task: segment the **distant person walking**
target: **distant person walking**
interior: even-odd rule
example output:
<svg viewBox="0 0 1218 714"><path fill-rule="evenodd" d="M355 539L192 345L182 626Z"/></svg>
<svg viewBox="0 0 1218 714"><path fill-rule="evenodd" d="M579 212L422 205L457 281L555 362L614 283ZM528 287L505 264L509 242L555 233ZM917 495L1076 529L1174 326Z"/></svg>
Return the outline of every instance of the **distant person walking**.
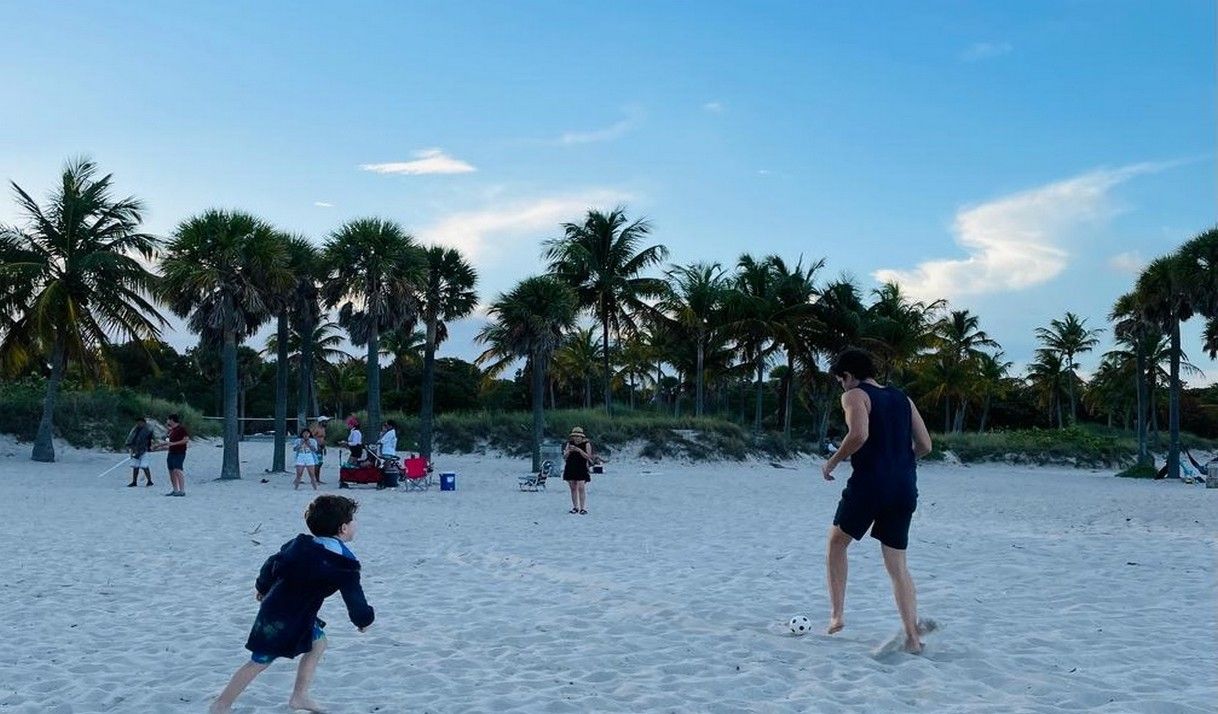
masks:
<svg viewBox="0 0 1218 714"><path fill-rule="evenodd" d="M148 425L144 416L138 416L125 444L131 456L132 477L128 487L134 487L138 485L138 477L140 469L144 472L146 479L146 488L154 485L150 470L150 452L152 448L153 432Z"/></svg>
<svg viewBox="0 0 1218 714"><path fill-rule="evenodd" d="M836 356L829 369L845 391L841 398L848 430L837 451L825 461L821 471L825 480L834 481L833 471L844 459L851 458L852 473L844 489L828 535L827 576L832 611L827 633L834 634L844 627L844 604L847 576L847 548L853 540L860 540L870 530L871 536L880 541L882 554L904 629L904 650L915 654L922 651L917 615L915 586L906 566L906 551L911 520L917 504L916 458L932 451L930 435L915 405L901 390L876 383L874 362L866 351L851 348Z"/></svg>
<svg viewBox="0 0 1218 714"><path fill-rule="evenodd" d="M324 483L321 478L323 465L325 460L326 448L327 426L329 419L327 416L320 416L316 422L310 426L310 431L316 442L317 449L315 456L316 463L314 471L316 478L319 483Z"/></svg>
<svg viewBox="0 0 1218 714"><path fill-rule="evenodd" d="M563 478L569 485L572 504L571 514L586 515L587 486L590 481L590 466L593 459L593 446L585 435L581 427L574 427L570 433L563 450L564 461Z"/></svg>
<svg viewBox="0 0 1218 714"><path fill-rule="evenodd" d="M397 455L397 441L398 439L396 430L397 426L395 420L389 419L383 423L379 441L380 449L380 455L387 459L396 459Z"/></svg>
<svg viewBox="0 0 1218 714"><path fill-rule="evenodd" d="M189 438L189 434L182 424L178 414L174 413L167 416L166 423L169 429L165 442L153 447L154 450L167 450L167 467L169 471L172 490L166 496L184 497L186 495L184 483L184 464Z"/></svg>
<svg viewBox="0 0 1218 714"><path fill-rule="evenodd" d="M353 415L347 418L346 424L349 429L347 437L340 444L346 446L350 451L350 461L357 464L363 460L363 452L364 450L362 433L359 422Z"/></svg>
<svg viewBox="0 0 1218 714"><path fill-rule="evenodd" d="M293 444L293 451L295 455L295 468L296 476L293 485L295 490L299 488L305 473L309 473L310 483L314 490L318 490L319 480L316 475L317 453L317 443L309 428L303 428L299 433Z"/></svg>

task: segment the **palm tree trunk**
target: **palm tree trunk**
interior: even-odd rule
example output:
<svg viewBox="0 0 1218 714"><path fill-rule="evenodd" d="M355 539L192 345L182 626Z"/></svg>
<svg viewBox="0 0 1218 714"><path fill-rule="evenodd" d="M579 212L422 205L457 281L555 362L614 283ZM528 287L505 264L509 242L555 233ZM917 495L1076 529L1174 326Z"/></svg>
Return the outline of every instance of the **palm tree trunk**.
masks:
<svg viewBox="0 0 1218 714"><path fill-rule="evenodd" d="M755 391L754 426L754 431L759 434L762 430L762 413L763 391L764 364L759 355L756 366L757 374L757 379Z"/></svg>
<svg viewBox="0 0 1218 714"><path fill-rule="evenodd" d="M704 360L705 341L704 330L699 330L696 361L696 391L695 416L700 417L704 415L704 381L705 377Z"/></svg>
<svg viewBox="0 0 1218 714"><path fill-rule="evenodd" d="M951 412L950 397L945 396L944 419L944 428L943 433L946 434L950 432L950 416Z"/></svg>
<svg viewBox="0 0 1218 714"><path fill-rule="evenodd" d="M987 420L991 405L991 394L986 394L983 404L983 409L980 418L979 426L977 432L979 434L984 433Z"/></svg>
<svg viewBox="0 0 1218 714"><path fill-rule="evenodd" d="M535 472L540 470L541 461L540 454L540 447L543 436L544 426L544 390L545 366L542 359L537 355L533 355L530 360L531 382L532 434L532 470Z"/></svg>
<svg viewBox="0 0 1218 714"><path fill-rule="evenodd" d="M788 349L787 358L787 381L785 393L783 420L783 436L788 439L791 437L792 417L794 385L795 374L794 367L794 358L792 352Z"/></svg>
<svg viewBox="0 0 1218 714"><path fill-rule="evenodd" d="M368 418L374 429L379 430L381 422L380 383L379 348L379 341L378 326L376 322L377 317L372 317L368 335L367 356L367 388Z"/></svg>
<svg viewBox="0 0 1218 714"><path fill-rule="evenodd" d="M420 456L424 458L430 458L432 454L434 419L435 356L438 327L436 318L427 320L423 365L419 441Z"/></svg>
<svg viewBox="0 0 1218 714"><path fill-rule="evenodd" d="M1137 378L1136 389L1137 415L1138 465L1151 465L1149 453L1147 435L1148 430L1147 419L1147 392L1146 357L1143 340L1138 337L1136 347Z"/></svg>
<svg viewBox="0 0 1218 714"><path fill-rule="evenodd" d="M313 370L313 347L312 343L313 329L311 311L306 309L304 317L300 326L300 350L298 370L299 375L297 411L297 420L293 430L297 434L307 422L308 412L315 390ZM379 424L372 427L379 430ZM373 431L373 435L379 432Z"/></svg>
<svg viewBox="0 0 1218 714"><path fill-rule="evenodd" d="M1168 478L1180 478L1180 396L1181 388L1180 373L1181 351L1180 322L1178 319L1173 319L1170 341L1170 381L1168 421L1169 437L1169 444L1167 460Z"/></svg>
<svg viewBox="0 0 1218 714"><path fill-rule="evenodd" d="M237 346L237 335L234 330L224 329L222 355L223 389L223 457L220 480L240 479L238 401ZM226 298L226 325L231 319L232 311L231 298Z"/></svg>
<svg viewBox="0 0 1218 714"><path fill-rule="evenodd" d="M591 380L589 375L585 374L584 379L584 409L591 409Z"/></svg>
<svg viewBox="0 0 1218 714"><path fill-rule="evenodd" d="M57 336L52 349L51 364L51 373L47 382L42 411L32 450L31 459L40 462L55 462L55 455L53 440L54 427L53 422L54 409L65 370L65 349L62 337Z"/></svg>
<svg viewBox="0 0 1218 714"><path fill-rule="evenodd" d="M607 414L611 412L612 388L610 378L609 332L609 323L607 309L602 306L602 326L603 330L602 341L603 352L602 356L604 385L604 406Z"/></svg>
<svg viewBox="0 0 1218 714"><path fill-rule="evenodd" d="M278 316L277 322L276 391L275 395L273 459L271 472L278 473L285 471L288 376L288 351L289 327L287 310L283 310Z"/></svg>
<svg viewBox="0 0 1218 714"><path fill-rule="evenodd" d="M1069 398L1070 400L1070 418L1069 422L1072 426L1077 420L1075 388L1076 376L1074 372L1073 354L1066 354L1068 367L1067 372Z"/></svg>

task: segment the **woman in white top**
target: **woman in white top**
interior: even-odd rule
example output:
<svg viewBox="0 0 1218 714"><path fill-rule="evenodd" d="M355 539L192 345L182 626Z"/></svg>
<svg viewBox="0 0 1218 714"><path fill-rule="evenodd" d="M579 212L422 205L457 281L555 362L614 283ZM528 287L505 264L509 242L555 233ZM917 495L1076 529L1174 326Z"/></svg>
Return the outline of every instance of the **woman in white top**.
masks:
<svg viewBox="0 0 1218 714"><path fill-rule="evenodd" d="M397 442L396 427L396 422L391 419L385 421L382 429L382 433L379 442L381 446L381 455L384 457L396 457L396 446Z"/></svg>
<svg viewBox="0 0 1218 714"><path fill-rule="evenodd" d="M316 468L316 457L318 446L309 429L304 427L300 432L292 447L295 454L296 477L294 483L294 488L298 489L301 484L303 474L308 471L312 487L316 491L319 485Z"/></svg>
<svg viewBox="0 0 1218 714"><path fill-rule="evenodd" d="M346 446L350 451L350 461L359 464L363 459L363 454L364 448L362 442L362 434L358 420L354 420L354 418L349 418L347 422L349 428L349 432L346 438L341 444Z"/></svg>

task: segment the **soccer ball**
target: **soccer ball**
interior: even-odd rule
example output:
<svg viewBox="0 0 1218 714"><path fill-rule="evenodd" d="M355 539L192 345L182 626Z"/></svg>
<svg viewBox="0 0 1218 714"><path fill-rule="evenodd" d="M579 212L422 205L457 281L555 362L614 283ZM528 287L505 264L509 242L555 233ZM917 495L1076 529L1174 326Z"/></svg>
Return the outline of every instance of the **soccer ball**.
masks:
<svg viewBox="0 0 1218 714"><path fill-rule="evenodd" d="M807 633L811 630L811 621L805 616L800 615L791 618L788 623L789 628L792 633L796 635L803 635Z"/></svg>

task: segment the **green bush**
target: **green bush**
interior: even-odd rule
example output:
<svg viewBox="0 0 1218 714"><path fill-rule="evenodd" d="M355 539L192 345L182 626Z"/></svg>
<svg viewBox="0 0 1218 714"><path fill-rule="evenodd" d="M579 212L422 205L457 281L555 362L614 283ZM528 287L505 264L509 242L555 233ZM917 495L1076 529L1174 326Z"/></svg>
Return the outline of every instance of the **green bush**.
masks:
<svg viewBox="0 0 1218 714"><path fill-rule="evenodd" d="M928 458L941 459L945 451L950 451L963 462L1003 461L1034 464L1062 463L1086 467L1122 467L1132 464L1135 459L1137 447L1136 439L1127 432L1088 426L1074 426L1064 429L1036 429L1001 431L983 433L937 434L933 436L934 451Z"/></svg>
<svg viewBox="0 0 1218 714"><path fill-rule="evenodd" d="M1157 474L1157 470L1153 464L1136 464L1116 474L1117 476L1129 478L1154 478Z"/></svg>
<svg viewBox="0 0 1218 714"><path fill-rule="evenodd" d="M187 405L147 396L127 390L101 387L85 391L61 391L56 402L54 416L55 434L74 446L84 448L104 447L118 450L122 448L136 416L143 415L162 424L167 413L178 412L192 436L217 436L220 430L217 424L204 421L200 412ZM21 441L33 441L41 417L46 385L37 380L14 383L0 384L0 433L14 434Z"/></svg>

